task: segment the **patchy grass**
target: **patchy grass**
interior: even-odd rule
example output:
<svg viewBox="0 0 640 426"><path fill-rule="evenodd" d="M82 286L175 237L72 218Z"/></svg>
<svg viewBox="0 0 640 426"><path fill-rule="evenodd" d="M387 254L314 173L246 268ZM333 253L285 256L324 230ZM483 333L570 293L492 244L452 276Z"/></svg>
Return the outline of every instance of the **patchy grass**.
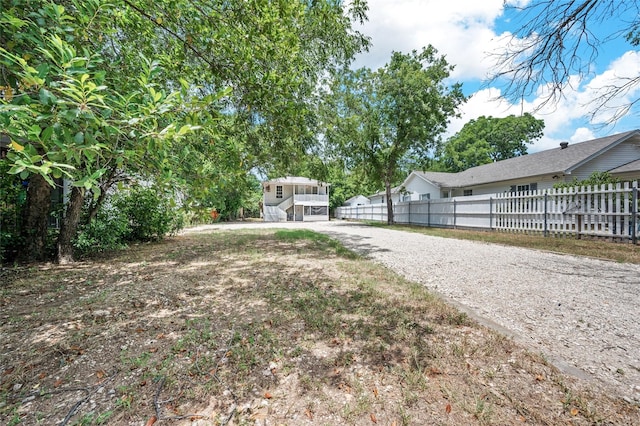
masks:
<svg viewBox="0 0 640 426"><path fill-rule="evenodd" d="M159 243L140 245L102 259L66 266L49 265L4 270L0 293L0 424L129 425L156 420L168 424L218 425L223 424L350 424L354 425L467 424L640 424L639 408L559 373L543 359L503 336L481 326L419 286L353 254L329 237L308 231L252 230L178 236Z"/></svg>
<svg viewBox="0 0 640 426"><path fill-rule="evenodd" d="M598 239L585 237L576 240L575 236L557 237L546 237L536 234L514 233L495 231L477 231L465 229L437 228L424 227L412 225L387 225L380 222L369 221L368 224L375 226L415 232L436 237L465 239L469 240L513 246L598 258L624 263L640 264L640 245L633 245L628 242L612 241L608 239Z"/></svg>

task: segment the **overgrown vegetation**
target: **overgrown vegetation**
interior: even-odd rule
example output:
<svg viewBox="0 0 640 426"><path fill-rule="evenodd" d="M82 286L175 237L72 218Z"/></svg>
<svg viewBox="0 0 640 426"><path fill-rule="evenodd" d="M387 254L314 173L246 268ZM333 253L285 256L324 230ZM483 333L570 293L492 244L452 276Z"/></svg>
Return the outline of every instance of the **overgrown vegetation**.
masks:
<svg viewBox="0 0 640 426"><path fill-rule="evenodd" d="M0 265L8 261L12 261L17 255L16 248L21 245L20 234L22 216L21 212L26 201L26 187L22 184L22 180L17 176L8 176L9 165L5 162L0 160L0 193Z"/></svg>
<svg viewBox="0 0 640 426"><path fill-rule="evenodd" d="M181 425L199 419L212 424L254 424L257 420L275 424L471 424L634 424L640 421L639 409L595 388L587 389L507 338L480 326L415 283L408 282L389 270L349 254L333 239L307 231L258 231L254 230L183 235L129 249L99 260L77 264L4 270L0 290L0 345L0 424L124 424L166 422Z"/></svg>
<svg viewBox="0 0 640 426"><path fill-rule="evenodd" d="M102 205L94 220L88 222L80 231L74 242L74 246L79 255L88 255L125 248L129 243L153 241L161 239L182 229L184 223L183 214L176 206L171 195L150 187L135 187L117 193L111 197L108 203Z"/></svg>

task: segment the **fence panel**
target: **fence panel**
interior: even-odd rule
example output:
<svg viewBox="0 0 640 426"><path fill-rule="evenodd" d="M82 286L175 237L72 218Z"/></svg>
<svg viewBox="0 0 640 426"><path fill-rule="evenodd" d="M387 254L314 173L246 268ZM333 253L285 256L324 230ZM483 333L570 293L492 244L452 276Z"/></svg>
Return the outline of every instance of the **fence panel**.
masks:
<svg viewBox="0 0 640 426"><path fill-rule="evenodd" d="M638 215L637 183L626 182L590 187L575 187L442 199L406 202L394 204L394 221L398 223L437 227L459 227L489 229L515 232L540 233L547 235L565 235L606 237L635 240L640 232L640 221ZM386 204L375 204L366 206L348 207L340 207L336 209L336 218L382 221L387 221Z"/></svg>

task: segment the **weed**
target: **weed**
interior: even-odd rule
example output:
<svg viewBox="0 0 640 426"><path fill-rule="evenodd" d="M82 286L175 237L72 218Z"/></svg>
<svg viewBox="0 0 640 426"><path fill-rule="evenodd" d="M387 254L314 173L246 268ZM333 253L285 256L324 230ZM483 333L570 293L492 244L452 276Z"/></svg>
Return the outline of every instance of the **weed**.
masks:
<svg viewBox="0 0 640 426"><path fill-rule="evenodd" d="M95 424L99 425L108 424L108 420L111 418L114 413L113 410L108 410L108 411L98 414L95 419Z"/></svg>
<svg viewBox="0 0 640 426"><path fill-rule="evenodd" d="M16 407L13 414L9 419L7 426L14 426L18 425L22 422L22 418L20 414L17 412L17 408Z"/></svg>

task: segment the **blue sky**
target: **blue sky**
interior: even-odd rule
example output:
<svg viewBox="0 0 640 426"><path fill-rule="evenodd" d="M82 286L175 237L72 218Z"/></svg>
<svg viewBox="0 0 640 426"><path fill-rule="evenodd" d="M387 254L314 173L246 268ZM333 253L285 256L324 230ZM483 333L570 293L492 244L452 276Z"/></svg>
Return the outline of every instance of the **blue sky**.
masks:
<svg viewBox="0 0 640 426"><path fill-rule="evenodd" d="M501 96L502 88L498 86L486 87L483 82L493 66L488 52L500 50L511 32L523 24L517 15L505 15L502 0L378 0L368 0L369 7L368 20L359 30L372 38L373 45L368 52L357 56L354 67L365 66L374 69L381 67L389 60L392 51L406 52L431 44L455 67L452 79L463 84L463 90L470 99L461 109L462 119L453 119L447 134L454 134L468 121L482 115L498 117L532 111L539 99L533 96L525 100L524 104L513 105L505 100L494 101ZM632 111L613 125L603 125L606 114L591 121L587 102L595 97L598 88L618 78L640 76L640 53L621 38L616 38L604 45L592 66L592 75L582 81L573 80L574 90L566 90L564 99L558 104L546 107L534 115L545 121L544 137L528 148L530 152L557 147L561 141L578 142L640 127L637 114ZM609 35L617 28L607 27L592 29L597 33ZM640 98L640 89L626 95ZM524 4L529 0L509 0Z"/></svg>

